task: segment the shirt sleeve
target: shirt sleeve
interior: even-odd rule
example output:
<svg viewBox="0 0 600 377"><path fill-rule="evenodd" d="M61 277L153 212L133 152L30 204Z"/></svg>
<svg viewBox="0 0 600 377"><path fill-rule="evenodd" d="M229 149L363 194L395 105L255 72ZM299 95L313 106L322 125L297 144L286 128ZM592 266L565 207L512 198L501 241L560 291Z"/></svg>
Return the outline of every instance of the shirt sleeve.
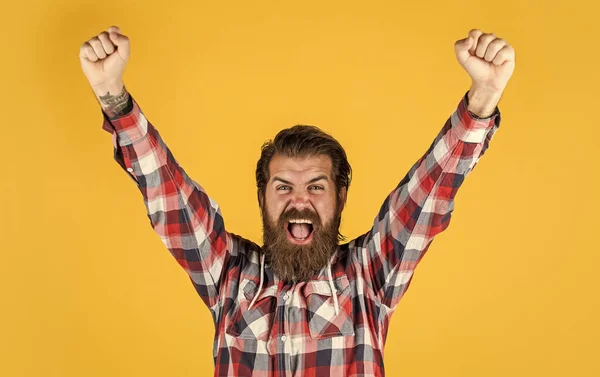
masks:
<svg viewBox="0 0 600 377"><path fill-rule="evenodd" d="M147 119L136 101L132 97L133 107L130 113L112 120L102 111L104 119L102 128L112 134L115 160L136 184L144 199L148 217L153 228L167 248L189 276L197 292L208 307L213 308L217 303L221 275L230 255L231 236L225 230L224 222L218 205L205 191L202 187L190 178L179 164L157 130Z"/></svg>
<svg viewBox="0 0 600 377"><path fill-rule="evenodd" d="M436 235L443 231L448 227L454 207L454 198L465 178L474 168L487 149L491 140L499 127L501 118L498 107L489 118L478 119L470 115L467 109L468 103L467 92L423 156L415 163L393 191L386 198L370 230L349 243L350 248L365 280L365 287L385 305L393 310L409 286L415 269Z"/></svg>

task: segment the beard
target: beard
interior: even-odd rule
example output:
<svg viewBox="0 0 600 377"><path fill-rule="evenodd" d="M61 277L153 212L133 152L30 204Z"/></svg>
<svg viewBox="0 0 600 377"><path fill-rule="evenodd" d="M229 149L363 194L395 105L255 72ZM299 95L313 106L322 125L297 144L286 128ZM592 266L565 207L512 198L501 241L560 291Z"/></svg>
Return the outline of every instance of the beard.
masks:
<svg viewBox="0 0 600 377"><path fill-rule="evenodd" d="M331 257L338 247L338 232L341 219L341 212L338 205L335 215L327 224L323 225L318 214L308 209L301 211L294 208L280 215L276 222L271 220L265 206L261 209L263 222L263 252L273 271L277 277L287 282L307 281L327 265ZM291 219L307 219L312 221L312 240L307 244L300 245L292 243L288 238L288 224Z"/></svg>

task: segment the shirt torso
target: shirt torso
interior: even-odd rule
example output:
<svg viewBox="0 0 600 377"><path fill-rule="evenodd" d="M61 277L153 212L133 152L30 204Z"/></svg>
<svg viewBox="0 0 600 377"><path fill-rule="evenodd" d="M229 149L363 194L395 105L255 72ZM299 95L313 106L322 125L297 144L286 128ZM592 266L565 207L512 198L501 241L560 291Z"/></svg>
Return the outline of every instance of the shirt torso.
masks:
<svg viewBox="0 0 600 377"><path fill-rule="evenodd" d="M365 282L347 244L340 247L331 265L331 275L335 294L332 290L326 268L309 281L294 283L283 282L274 275L267 264L264 268L264 283L260 290L260 250L258 246L236 235L232 235L231 244L233 251L229 263L219 304L213 309L216 329L214 346L215 376L226 376L379 376L383 375L383 349L385 329L390 311L365 289ZM337 295L337 304L332 295ZM256 294L256 301L250 306Z"/></svg>

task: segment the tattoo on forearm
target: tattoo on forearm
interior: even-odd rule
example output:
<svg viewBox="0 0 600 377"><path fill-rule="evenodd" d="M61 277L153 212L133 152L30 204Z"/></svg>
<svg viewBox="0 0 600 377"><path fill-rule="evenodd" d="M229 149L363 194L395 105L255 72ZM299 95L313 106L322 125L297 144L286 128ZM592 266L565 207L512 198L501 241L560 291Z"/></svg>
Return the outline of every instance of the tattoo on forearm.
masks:
<svg viewBox="0 0 600 377"><path fill-rule="evenodd" d="M100 95L99 98L104 111L108 117L112 119L126 114L133 108L131 98L124 85L120 94L112 95L108 91L104 96Z"/></svg>

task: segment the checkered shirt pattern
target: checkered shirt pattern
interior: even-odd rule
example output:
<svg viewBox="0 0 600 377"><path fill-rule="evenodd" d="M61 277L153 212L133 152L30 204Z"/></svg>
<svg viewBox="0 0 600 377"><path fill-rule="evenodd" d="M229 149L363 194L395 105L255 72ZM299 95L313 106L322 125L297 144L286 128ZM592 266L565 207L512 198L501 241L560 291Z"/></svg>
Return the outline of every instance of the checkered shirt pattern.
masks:
<svg viewBox="0 0 600 377"><path fill-rule="evenodd" d="M188 275L197 293L210 310L215 326L213 353L216 376L384 376L383 354L390 318L410 284L415 269L436 235L448 227L453 209L456 192L484 154L500 123L500 113L497 107L491 117L480 119L469 113L467 92L424 154L385 199L369 230L351 241L339 246L331 266L335 292L331 290L326 267L307 282L289 283L279 280L268 265L264 266L264 285L259 292L261 247L247 239L227 231L218 205L199 184L190 178L179 164L157 130L148 120L132 96L133 109L126 115L111 120L103 111L103 129L112 134L115 160L135 183L143 197L151 225L171 254ZM339 310L335 312L333 294L337 295ZM215 156L204 157L204 162L209 163ZM250 302L258 294L256 300L249 311Z"/></svg>

